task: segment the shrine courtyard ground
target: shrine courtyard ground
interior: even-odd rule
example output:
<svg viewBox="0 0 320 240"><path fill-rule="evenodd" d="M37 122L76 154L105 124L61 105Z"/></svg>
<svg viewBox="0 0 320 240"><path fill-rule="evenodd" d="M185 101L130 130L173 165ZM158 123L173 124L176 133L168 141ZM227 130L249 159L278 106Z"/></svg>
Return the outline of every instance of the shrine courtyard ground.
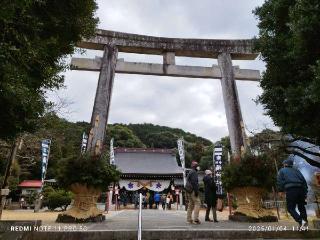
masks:
<svg viewBox="0 0 320 240"><path fill-rule="evenodd" d="M308 231L302 232L296 230L297 225L290 219L284 217L277 223L253 223L233 222L228 220L228 211L218 212L219 223L203 222L199 225L191 225L186 222L186 211L179 211L171 210L167 211L159 210L142 210L142 239L164 239L168 240L179 239L274 239L320 239L320 230L315 230L311 223ZM67 239L74 240L90 239L94 240L103 239L137 239L138 214L138 210L130 210L110 211L106 216L106 221L99 223L71 224L66 224L56 223L55 220L59 212L43 212L35 213L31 210L17 210L15 211L4 211L3 216L3 220L12 221L18 220L23 222L29 220L41 220L41 227L35 231L19 232L21 231L8 231L2 234L2 239L18 239L18 237L23 237L20 239L39 239L44 240L48 239L61 240ZM200 211L200 220L204 220L205 210Z"/></svg>

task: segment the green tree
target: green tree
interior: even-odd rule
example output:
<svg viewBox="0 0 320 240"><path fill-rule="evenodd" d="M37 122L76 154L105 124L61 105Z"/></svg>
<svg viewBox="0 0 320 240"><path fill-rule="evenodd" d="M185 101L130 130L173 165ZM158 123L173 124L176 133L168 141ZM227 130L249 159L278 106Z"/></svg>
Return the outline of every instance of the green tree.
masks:
<svg viewBox="0 0 320 240"><path fill-rule="evenodd" d="M71 192L63 190L64 189L59 189L57 190L53 190L49 192L44 196L44 200L43 205L44 207L48 207L48 209L52 211L56 209L57 208L61 208L61 210L66 211L67 208L70 204L73 196Z"/></svg>
<svg viewBox="0 0 320 240"><path fill-rule="evenodd" d="M62 165L59 168L58 173L56 177L60 186L67 189L73 184L77 183L102 190L103 190L112 182L118 181L120 176L120 172L113 166L109 164L107 159L103 156L97 157L86 154L79 157L72 157L64 160Z"/></svg>
<svg viewBox="0 0 320 240"><path fill-rule="evenodd" d="M171 132L167 131L163 131L165 132L153 133L151 133L146 136L146 140L149 144L150 147L157 148L164 148L171 149L177 147L177 142L178 136L177 136Z"/></svg>
<svg viewBox="0 0 320 240"><path fill-rule="evenodd" d="M212 150L210 155L208 154L205 155L201 157L201 159L199 163L201 170L211 169L213 167L213 163Z"/></svg>
<svg viewBox="0 0 320 240"><path fill-rule="evenodd" d="M314 138L319 138L320 134L320 111L318 111L320 103L320 9L319 0L267 0L262 6L257 8L254 12L259 21L259 35L257 41L256 49L261 52L262 58L265 62L267 68L262 77L261 84L263 92L259 99L276 125L280 126L284 132Z"/></svg>
<svg viewBox="0 0 320 240"><path fill-rule="evenodd" d="M12 191L16 191L18 189L19 181L20 171L20 167L18 163L16 162L14 162L11 169L11 172L8 178L8 186L11 192ZM0 172L0 183L2 184L4 180L4 170L1 174Z"/></svg>
<svg viewBox="0 0 320 240"><path fill-rule="evenodd" d="M222 180L225 190L231 190L236 187L254 186L259 187L265 188L269 190L275 185L276 179L276 172L273 161L268 155L264 154L256 155L252 155L251 153L247 153L243 156L241 156L241 160L239 163L233 162L223 167Z"/></svg>
<svg viewBox="0 0 320 240"><path fill-rule="evenodd" d="M73 158L80 155L80 148L83 132L89 132L90 124L85 122L78 122L74 123L58 117L55 113L51 112L39 117L37 130L33 133L25 134L24 138L24 142L21 149L17 157L17 162L20 167L19 181L30 179L41 179L41 165L40 144L41 140L48 138L52 140L50 155L46 177L47 179L56 178L60 167L65 165L65 159ZM106 150L109 150L108 145L112 136L115 139L114 146L119 147L150 147L177 148L176 140L181 136L185 136L185 154L186 166L190 168L191 160L199 161L203 155L208 155L211 159L213 154L207 151L209 141L186 132L180 129L174 129L167 127L148 124L136 124L132 125L118 124L110 124L107 129ZM4 174L10 148L2 148L0 152L0 175ZM7 145L5 141L1 141L2 146ZM143 143L140 139L140 136L144 141ZM136 135L139 131L139 137ZM177 153L177 160L179 158Z"/></svg>
<svg viewBox="0 0 320 240"><path fill-rule="evenodd" d="M64 77L58 74L68 66L63 57L74 52L76 43L84 37L89 37L93 35L97 21L94 15L97 6L94 0L71 0L67 1L61 0L1 0L0 19L0 108L0 138L13 138L19 133L25 131L31 131L35 129L37 120L44 112L46 103L45 94L47 90L59 88L63 85Z"/></svg>
<svg viewBox="0 0 320 240"><path fill-rule="evenodd" d="M46 177L48 179L56 177L58 167L62 164L61 161L66 158L79 155L80 153L80 148L83 132L88 131L90 124L81 122L73 123L59 117L53 113L48 113L40 118L38 121L38 127L36 132L24 136L24 143L17 157L18 162L21 168L20 182L26 179L41 179L41 165L40 144L41 140L48 138L52 140L47 172Z"/></svg>
<svg viewBox="0 0 320 240"><path fill-rule="evenodd" d="M132 148L136 147L137 148L142 147L146 147L145 146L138 137L134 134L132 130L127 127L127 126L119 124L114 124L116 125L108 125L105 143L109 146L111 138L114 138L114 146L117 147L127 147Z"/></svg>
<svg viewBox="0 0 320 240"><path fill-rule="evenodd" d="M147 123L143 123L145 124L131 124L127 125L140 140L148 147L152 147L152 146L149 141L149 136L155 134L159 134L167 132L170 132L172 137L175 138L175 143L172 142L171 145L173 148L178 146L176 142L178 138L183 137L186 142L188 142L193 143L198 142L205 146L207 146L211 144L211 142L205 138L199 137L194 134L187 132L186 132L181 129L176 128L172 128L164 126L155 125ZM153 142L153 144L158 145L157 143Z"/></svg>
<svg viewBox="0 0 320 240"><path fill-rule="evenodd" d="M205 147L205 148L200 160L200 166L202 170L210 169L213 168L213 156L214 146L219 145L223 146L222 147L222 163L223 165L227 164L228 158L228 153L232 152L231 151L230 139L228 136L222 138L218 141L216 142L212 145Z"/></svg>

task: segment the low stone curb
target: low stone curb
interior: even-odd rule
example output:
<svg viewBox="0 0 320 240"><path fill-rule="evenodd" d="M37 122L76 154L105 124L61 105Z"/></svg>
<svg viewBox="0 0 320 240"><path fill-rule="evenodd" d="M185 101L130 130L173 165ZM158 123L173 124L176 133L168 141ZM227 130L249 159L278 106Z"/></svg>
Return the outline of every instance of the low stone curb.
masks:
<svg viewBox="0 0 320 240"><path fill-rule="evenodd" d="M303 232L289 230L287 231L271 231L257 232L245 230L231 230L226 229L222 230L208 230L204 229L200 230L179 230L172 229L168 230L146 230L142 232L142 239L147 240L157 240L164 239L162 240L202 239L258 239L309 239L319 239L320 234L320 230L311 230ZM73 232L29 232L24 234L23 240L77 240L81 239L92 240L109 239L120 240L133 240L137 239L137 231L129 230L105 231L92 231Z"/></svg>
<svg viewBox="0 0 320 240"><path fill-rule="evenodd" d="M37 227L41 226L41 220L27 221L29 220L1 220L0 223L0 240L14 240L19 239L19 240L29 231L33 231L35 227Z"/></svg>

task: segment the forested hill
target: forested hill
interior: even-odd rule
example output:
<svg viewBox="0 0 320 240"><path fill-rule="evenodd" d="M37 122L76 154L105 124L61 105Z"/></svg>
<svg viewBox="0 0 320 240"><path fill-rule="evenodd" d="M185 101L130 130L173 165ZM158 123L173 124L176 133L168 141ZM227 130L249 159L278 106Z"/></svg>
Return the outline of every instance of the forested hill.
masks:
<svg viewBox="0 0 320 240"><path fill-rule="evenodd" d="M127 125L123 124L112 124L108 125L107 132L107 136L105 144L108 145L111 138L114 138L114 146L119 147L136 147L159 148L166 148L170 149L177 148L177 142L178 138L183 137L185 141L185 152L186 166L190 166L192 159L200 162L203 157L212 154L212 142L204 138L196 136L197 135L179 129L145 123L143 124L131 124ZM206 164L207 166L207 159Z"/></svg>
<svg viewBox="0 0 320 240"><path fill-rule="evenodd" d="M82 139L82 133L89 131L90 127L89 123L83 122L78 122L74 123L58 117L53 114L49 114L40 120L35 133L31 134L25 134L23 148L18 152L17 163L14 167L16 177L19 182L25 179L40 179L40 141L43 139L52 139L52 144L50 157L48 167L47 178L54 178L57 170L61 165L61 160L76 155L80 155L80 147ZM185 138L186 158L186 164L188 167L193 159L199 161L205 156L209 157L212 153L212 143L208 140L197 136L191 133L186 132L180 129L144 123L145 124L109 124L107 128L107 137L105 143L107 150L111 137L114 138L114 147L120 147L177 148L177 139L181 137ZM1 176L4 173L8 151L5 149L0 149L0 166Z"/></svg>
<svg viewBox="0 0 320 240"><path fill-rule="evenodd" d="M122 128L131 130L133 135L138 138L145 147L152 148L177 148L177 139L181 137L188 143L194 143L200 144L204 146L208 146L212 144L210 141L204 138L196 136L197 135L187 132L186 132L181 129L176 128L172 128L164 126L155 125L148 123L142 124L131 124L127 125L123 124L117 124L109 125L108 127L112 133L107 135L116 139L121 137L117 135L120 134ZM129 147L130 145L127 144L126 146ZM111 131L115 129L115 132Z"/></svg>

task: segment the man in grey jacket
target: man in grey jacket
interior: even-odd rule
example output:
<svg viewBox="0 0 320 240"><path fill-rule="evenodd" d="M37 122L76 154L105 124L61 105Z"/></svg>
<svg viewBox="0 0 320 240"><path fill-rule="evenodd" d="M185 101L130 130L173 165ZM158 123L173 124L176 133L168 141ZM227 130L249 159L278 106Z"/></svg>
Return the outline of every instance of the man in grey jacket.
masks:
<svg viewBox="0 0 320 240"><path fill-rule="evenodd" d="M192 185L192 190L191 192L187 192L188 205L187 214L187 222L190 223L199 224L201 223L199 219L200 203L199 191L198 174L199 167L197 162L193 161L191 164L192 169L189 173L187 177L187 181ZM192 213L194 210L194 220L192 220Z"/></svg>
<svg viewBox="0 0 320 240"><path fill-rule="evenodd" d="M300 229L305 229L308 225L307 215L305 206L308 187L305 179L299 170L293 168L293 161L290 159L288 159L283 162L284 168L280 169L278 173L277 182L278 188L280 192L285 192L286 194L287 209L290 214L299 225ZM296 210L297 205L299 210L300 214L298 214Z"/></svg>

